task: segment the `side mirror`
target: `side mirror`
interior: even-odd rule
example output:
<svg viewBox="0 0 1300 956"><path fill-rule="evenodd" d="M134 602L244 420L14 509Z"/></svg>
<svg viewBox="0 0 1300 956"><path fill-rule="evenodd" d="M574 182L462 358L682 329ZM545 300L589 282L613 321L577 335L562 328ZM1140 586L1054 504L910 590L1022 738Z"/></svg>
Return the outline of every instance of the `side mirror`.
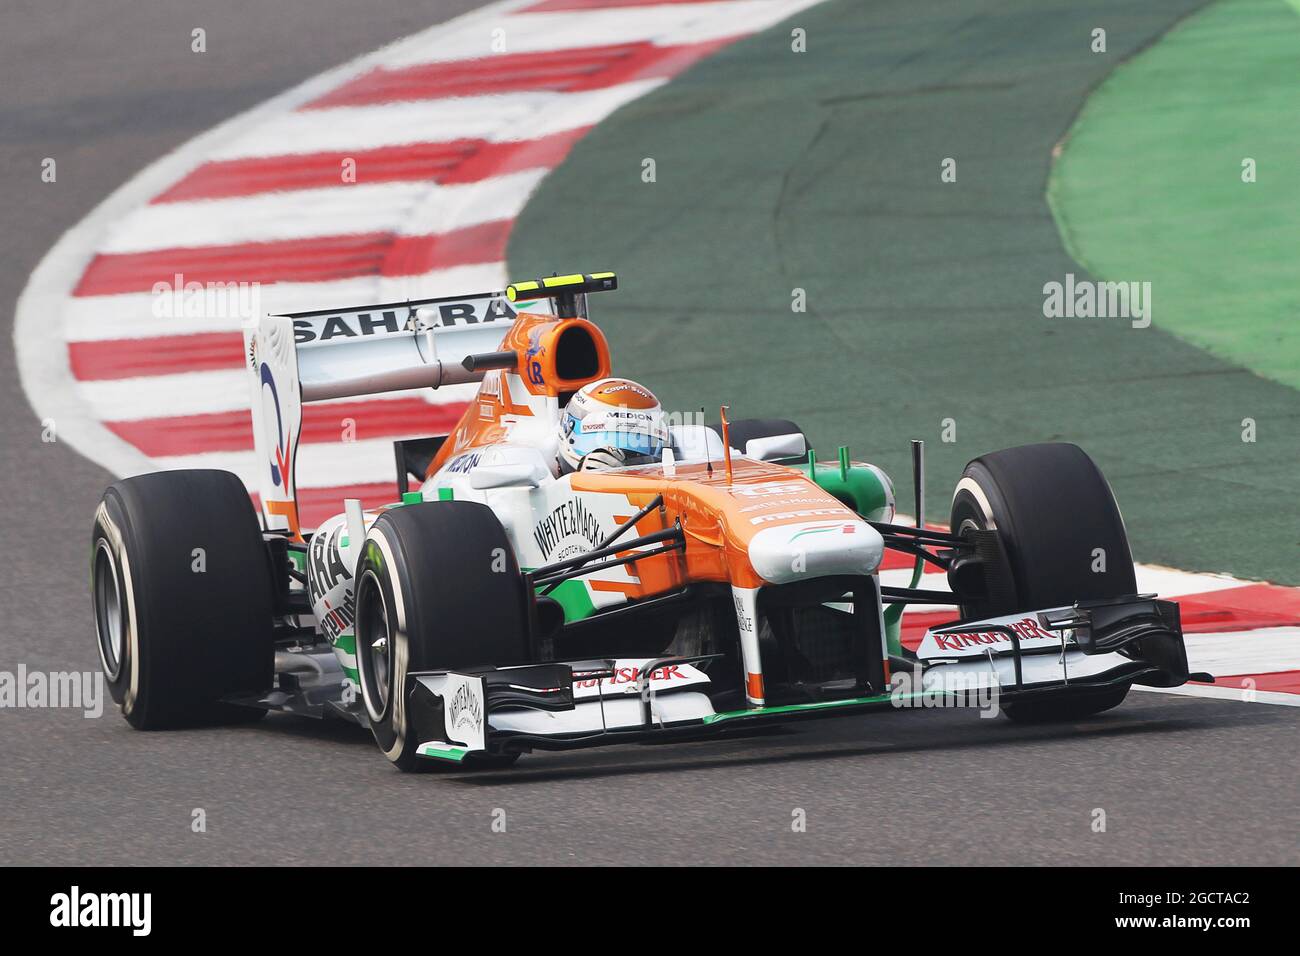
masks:
<svg viewBox="0 0 1300 956"><path fill-rule="evenodd" d="M511 487L535 488L539 486L544 476L539 465L528 463L480 464L471 470L469 475L470 487L476 490L484 490Z"/></svg>
<svg viewBox="0 0 1300 956"><path fill-rule="evenodd" d="M766 461L794 458L806 455L807 449L804 437L798 433L763 437L751 439L746 443L745 454L751 458Z"/></svg>

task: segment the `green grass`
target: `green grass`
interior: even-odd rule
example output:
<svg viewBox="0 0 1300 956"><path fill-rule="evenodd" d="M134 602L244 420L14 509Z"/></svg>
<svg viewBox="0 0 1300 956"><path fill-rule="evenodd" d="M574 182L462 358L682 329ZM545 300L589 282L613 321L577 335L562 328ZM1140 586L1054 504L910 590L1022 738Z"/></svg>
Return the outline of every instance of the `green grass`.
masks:
<svg viewBox="0 0 1300 956"><path fill-rule="evenodd" d="M1274 380L1300 389L1300 15L1285 0L1224 0L1178 26L1150 50L1120 68L1093 94L1072 130L1050 182L1049 195L1069 249L1094 275L1107 279L1138 279L1153 282L1154 322L1189 342ZM1256 163L1256 182L1242 182L1242 162L1248 157Z"/></svg>

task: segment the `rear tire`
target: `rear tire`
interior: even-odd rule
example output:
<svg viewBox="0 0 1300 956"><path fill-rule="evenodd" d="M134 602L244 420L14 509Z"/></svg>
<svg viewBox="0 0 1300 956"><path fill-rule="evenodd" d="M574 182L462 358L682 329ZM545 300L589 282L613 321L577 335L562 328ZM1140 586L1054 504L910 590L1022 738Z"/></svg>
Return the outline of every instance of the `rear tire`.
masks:
<svg viewBox="0 0 1300 956"><path fill-rule="evenodd" d="M91 584L99 651L110 693L133 728L148 730L214 723L241 723L262 718L264 710L223 703L222 698L265 693L273 681L272 578L260 527L243 483L231 473L211 469L151 473L118 481L106 490L94 519L91 556Z"/></svg>
<svg viewBox="0 0 1300 956"><path fill-rule="evenodd" d="M525 663L528 657L526 585L503 527L491 509L480 503L451 501L416 504L388 510L370 528L356 575L356 620L357 658L363 701L378 746L395 766L406 772L434 769L439 762L415 754L420 742L407 719L405 689L409 673L427 670ZM486 755L471 759L471 765L499 766L513 762L514 755Z"/></svg>
<svg viewBox="0 0 1300 956"><path fill-rule="evenodd" d="M1113 598L1136 594L1135 572L1126 532L1109 484L1091 458L1075 444L1051 443L1016 447L984 455L968 464L953 496L950 521L952 531L995 530L1006 556L1006 565L986 572L1001 577L987 588L990 598L962 600L963 619L978 619L1073 604L1077 600ZM1129 684L1099 692L1049 700L1004 705L1006 716L1017 721L1071 720L1110 709L1124 700Z"/></svg>

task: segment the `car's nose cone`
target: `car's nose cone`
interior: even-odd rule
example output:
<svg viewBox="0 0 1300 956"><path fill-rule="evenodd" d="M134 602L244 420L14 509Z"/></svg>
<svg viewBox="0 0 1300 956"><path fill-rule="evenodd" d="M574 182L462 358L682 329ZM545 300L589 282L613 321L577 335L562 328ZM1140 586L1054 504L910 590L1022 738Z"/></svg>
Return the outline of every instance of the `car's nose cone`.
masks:
<svg viewBox="0 0 1300 956"><path fill-rule="evenodd" d="M872 574L879 566L883 556L884 544L881 535L866 522L854 518L797 523L764 529L753 536L749 545L750 562L757 574L773 584L782 584L810 578L841 574Z"/></svg>

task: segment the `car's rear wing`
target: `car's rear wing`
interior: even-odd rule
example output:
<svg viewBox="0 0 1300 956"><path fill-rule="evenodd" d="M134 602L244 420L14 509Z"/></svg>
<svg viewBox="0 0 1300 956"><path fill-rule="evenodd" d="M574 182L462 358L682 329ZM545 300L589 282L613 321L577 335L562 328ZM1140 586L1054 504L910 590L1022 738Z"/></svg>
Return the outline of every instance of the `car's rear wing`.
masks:
<svg viewBox="0 0 1300 956"><path fill-rule="evenodd" d="M255 447L259 463L258 486L266 528L299 534L295 463L304 403L393 391L481 381L487 370L464 361L470 356L496 351L521 308L502 291L328 310L264 316L257 327L245 330ZM525 305L529 312L550 313L551 299L542 297Z"/></svg>

